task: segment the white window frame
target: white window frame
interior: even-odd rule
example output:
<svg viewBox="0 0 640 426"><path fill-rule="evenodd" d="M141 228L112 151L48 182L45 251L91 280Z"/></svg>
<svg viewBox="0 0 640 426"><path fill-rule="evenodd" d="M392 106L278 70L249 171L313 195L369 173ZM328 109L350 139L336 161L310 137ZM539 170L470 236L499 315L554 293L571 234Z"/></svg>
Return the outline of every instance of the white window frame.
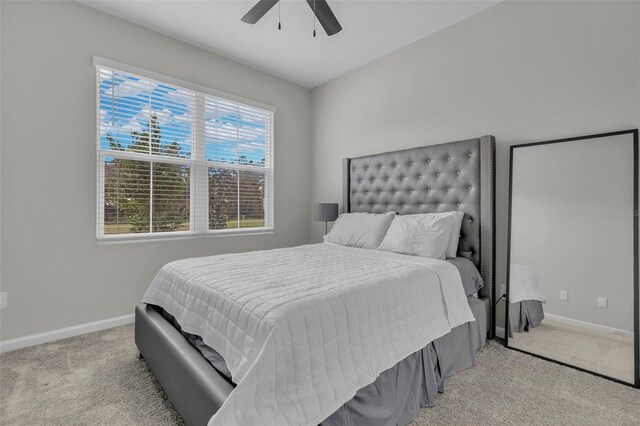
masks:
<svg viewBox="0 0 640 426"><path fill-rule="evenodd" d="M179 239L209 236L226 236L256 234L271 234L274 230L274 125L276 108L272 106L150 71L96 56L93 59L96 75L96 101L97 187L96 238L99 243L130 242L169 239ZM105 150L101 150L99 120L100 111L99 80L100 67L110 68L144 78L195 91L195 104L200 103L200 108L196 108L193 114L202 114L193 121L204 123L204 94L245 106L261 109L273 113L271 125L267 130L267 153L264 167L240 164L216 162L204 159L206 146L203 132L195 124L192 126L193 142L191 158L183 158ZM154 232L130 234L104 234L104 157L124 158L128 159L186 165L190 167L191 174L190 185L190 231ZM242 171L256 171L265 174L264 217L265 225L261 227L210 230L208 223L209 195L208 171L210 167Z"/></svg>

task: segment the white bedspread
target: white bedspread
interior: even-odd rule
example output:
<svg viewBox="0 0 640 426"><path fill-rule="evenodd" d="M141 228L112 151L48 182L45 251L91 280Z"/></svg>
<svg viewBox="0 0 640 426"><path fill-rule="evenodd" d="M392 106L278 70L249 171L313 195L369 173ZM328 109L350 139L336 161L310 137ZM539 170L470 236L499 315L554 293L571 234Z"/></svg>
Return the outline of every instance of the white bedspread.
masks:
<svg viewBox="0 0 640 426"><path fill-rule="evenodd" d="M545 303L547 298L538 290L537 279L531 270L524 266L516 264L511 264L510 269L510 276L509 303L515 303L526 300L536 300Z"/></svg>
<svg viewBox="0 0 640 426"><path fill-rule="evenodd" d="M474 320L465 296L460 276L455 266L444 261L323 243L290 248L180 260L167 264L161 269L143 298L144 302L161 306L176 318L185 331L202 336L204 342L223 356L237 386L216 414L210 419L209 425L317 425L354 396L357 390L373 382L379 374L460 324Z"/></svg>

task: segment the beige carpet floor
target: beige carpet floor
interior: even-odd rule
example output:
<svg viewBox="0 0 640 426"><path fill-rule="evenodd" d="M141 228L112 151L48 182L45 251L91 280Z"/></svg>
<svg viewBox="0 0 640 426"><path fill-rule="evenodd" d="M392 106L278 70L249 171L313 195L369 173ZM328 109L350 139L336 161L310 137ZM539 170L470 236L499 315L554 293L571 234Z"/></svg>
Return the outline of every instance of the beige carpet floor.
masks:
<svg viewBox="0 0 640 426"><path fill-rule="evenodd" d="M591 329L546 318L538 327L532 328L526 333L514 333L513 337L509 339L509 345L528 352L540 355L625 381L632 384L634 380L634 340L632 336L626 336L598 331Z"/></svg>
<svg viewBox="0 0 640 426"><path fill-rule="evenodd" d="M160 426L182 424L181 420L144 363L135 359L132 326L125 326L0 355L0 425L156 425ZM447 380L444 394L439 395L437 407L422 409L414 425L640 425L640 391L566 367L551 363L491 343L479 352L477 367L460 373Z"/></svg>

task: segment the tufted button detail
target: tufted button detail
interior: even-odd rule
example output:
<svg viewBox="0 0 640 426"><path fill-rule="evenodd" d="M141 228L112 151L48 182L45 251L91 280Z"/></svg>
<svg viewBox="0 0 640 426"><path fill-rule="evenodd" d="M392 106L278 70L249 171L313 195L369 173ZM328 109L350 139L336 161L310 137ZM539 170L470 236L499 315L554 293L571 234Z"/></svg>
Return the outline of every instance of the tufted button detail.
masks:
<svg viewBox="0 0 640 426"><path fill-rule="evenodd" d="M466 212L476 210L477 196L481 190L475 179L477 163L482 156L470 143L460 149L448 150L454 154L447 154L441 150L428 150L358 159L350 164L347 174L351 173L351 184L347 191L354 212L373 212L378 213L395 211L401 214L452 211L461 211L468 223L464 230L459 232L462 243L457 255L477 260L481 254L480 242L475 235L480 233L477 227L475 217ZM472 173L468 168L474 169Z"/></svg>

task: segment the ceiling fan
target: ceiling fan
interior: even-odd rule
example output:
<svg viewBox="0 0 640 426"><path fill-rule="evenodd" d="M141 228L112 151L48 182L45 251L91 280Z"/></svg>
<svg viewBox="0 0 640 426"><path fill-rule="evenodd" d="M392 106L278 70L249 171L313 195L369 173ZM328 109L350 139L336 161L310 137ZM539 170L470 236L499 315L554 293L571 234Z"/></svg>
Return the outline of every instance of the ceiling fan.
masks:
<svg viewBox="0 0 640 426"><path fill-rule="evenodd" d="M306 0L318 20L326 32L328 36L334 35L343 29L333 13L326 0ZM257 4L250 9L241 19L244 23L254 24L258 22L269 10L279 2L279 0L259 0Z"/></svg>

